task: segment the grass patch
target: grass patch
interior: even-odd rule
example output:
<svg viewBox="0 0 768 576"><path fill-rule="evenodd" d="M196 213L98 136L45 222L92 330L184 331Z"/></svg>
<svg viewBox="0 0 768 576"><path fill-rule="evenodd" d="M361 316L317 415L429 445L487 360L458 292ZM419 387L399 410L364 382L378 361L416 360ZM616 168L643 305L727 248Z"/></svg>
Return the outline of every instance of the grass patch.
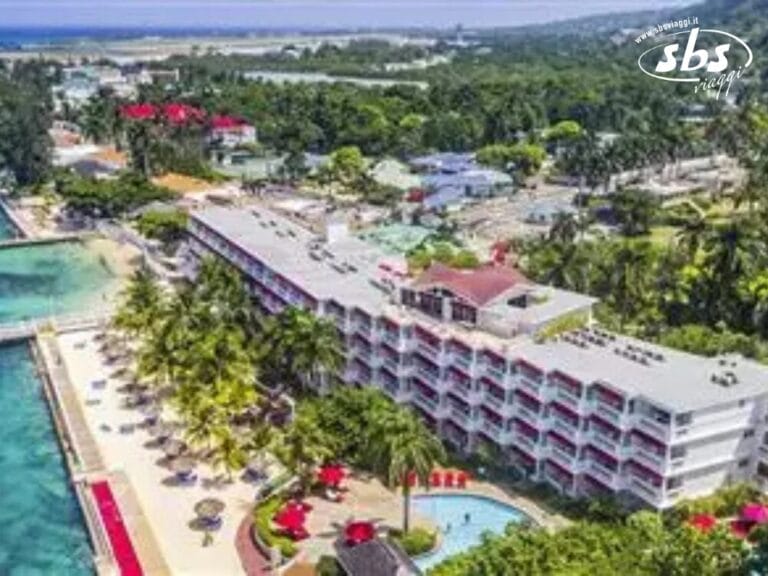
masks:
<svg viewBox="0 0 768 576"><path fill-rule="evenodd" d="M254 512L254 526L261 541L269 547L274 547L278 548L284 558L292 558L297 552L297 548L293 540L287 536L275 532L272 528L272 518L285 502L284 499L278 496L273 496L258 504Z"/></svg>
<svg viewBox="0 0 768 576"><path fill-rule="evenodd" d="M410 556L418 556L430 552L435 548L437 540L436 532L427 530L423 528L416 527L411 529L408 533L404 534L399 530L392 530L389 534L390 538L395 542Z"/></svg>

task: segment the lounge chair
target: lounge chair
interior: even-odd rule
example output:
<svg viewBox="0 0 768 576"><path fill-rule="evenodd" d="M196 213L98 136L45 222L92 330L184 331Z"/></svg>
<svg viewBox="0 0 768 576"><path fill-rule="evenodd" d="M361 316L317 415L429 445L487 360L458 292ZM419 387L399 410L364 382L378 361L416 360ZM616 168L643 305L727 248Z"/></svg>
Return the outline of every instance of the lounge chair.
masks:
<svg viewBox="0 0 768 576"><path fill-rule="evenodd" d="M440 487L441 485L441 474L438 472L432 472L430 476L430 486L433 487Z"/></svg>
<svg viewBox="0 0 768 576"><path fill-rule="evenodd" d="M457 474L457 488L463 489L466 488L468 479L469 479L467 474L463 472L461 472Z"/></svg>
<svg viewBox="0 0 768 576"><path fill-rule="evenodd" d="M446 472L444 475L444 487L447 488L453 488L454 486L454 476L453 472Z"/></svg>
<svg viewBox="0 0 768 576"><path fill-rule="evenodd" d="M98 379L100 380L95 380L91 382L91 388L94 390L103 390L106 388L107 384L107 380L105 379Z"/></svg>
<svg viewBox="0 0 768 576"><path fill-rule="evenodd" d="M176 479L177 485L182 486L192 486L196 484L198 477L196 473L193 472L188 474L182 474L176 473Z"/></svg>

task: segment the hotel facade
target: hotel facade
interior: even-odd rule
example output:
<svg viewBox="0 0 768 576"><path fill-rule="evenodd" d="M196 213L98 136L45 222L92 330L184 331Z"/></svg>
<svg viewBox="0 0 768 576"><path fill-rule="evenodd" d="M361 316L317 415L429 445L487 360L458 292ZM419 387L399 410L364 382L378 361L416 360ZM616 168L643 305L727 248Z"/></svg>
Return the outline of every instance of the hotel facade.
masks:
<svg viewBox="0 0 768 576"><path fill-rule="evenodd" d="M338 376L349 385L374 386L399 403L412 406L438 434L463 451L490 444L506 462L528 476L574 496L599 492L628 493L657 508L666 508L684 498L703 495L731 482L754 481L760 485L768 474L768 456L762 462L768 403L768 368L736 356L703 358L589 327L575 329L545 339L548 329L573 317L589 321L593 298L531 283L514 270L494 266L463 273L437 264L413 280L404 274L402 261L347 233L343 225L330 226L322 235L265 208L211 208L191 214L189 248L195 258L213 254L240 269L251 292L270 314L294 305L334 321L345 345L346 369Z"/></svg>

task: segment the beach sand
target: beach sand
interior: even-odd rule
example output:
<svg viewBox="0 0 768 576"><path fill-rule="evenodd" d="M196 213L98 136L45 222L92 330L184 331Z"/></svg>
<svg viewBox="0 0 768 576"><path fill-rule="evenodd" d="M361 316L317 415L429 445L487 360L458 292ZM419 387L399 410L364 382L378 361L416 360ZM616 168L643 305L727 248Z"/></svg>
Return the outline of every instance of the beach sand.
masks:
<svg viewBox="0 0 768 576"><path fill-rule="evenodd" d="M158 462L164 457L161 449L146 446L152 439L144 427L137 427L133 433L120 433L120 424L140 424L144 417L138 410L120 407L122 394L117 390L121 383L110 376L116 368L106 365L94 339L97 331L89 330L61 334L56 339L67 370L83 409L88 427L96 442L106 469L112 472L123 472L133 489L161 552L172 574L195 576L223 576L244 574L235 545L236 532L243 518L252 508L255 497L255 487L238 479L230 484L215 481L222 474L202 465L197 467L198 481L194 486L182 487L168 484L173 474ZM207 497L214 497L224 502L223 525L214 535L213 543L203 548L203 533L190 528L190 523L195 519L194 504ZM102 390L94 390L91 382L107 378L107 386Z"/></svg>

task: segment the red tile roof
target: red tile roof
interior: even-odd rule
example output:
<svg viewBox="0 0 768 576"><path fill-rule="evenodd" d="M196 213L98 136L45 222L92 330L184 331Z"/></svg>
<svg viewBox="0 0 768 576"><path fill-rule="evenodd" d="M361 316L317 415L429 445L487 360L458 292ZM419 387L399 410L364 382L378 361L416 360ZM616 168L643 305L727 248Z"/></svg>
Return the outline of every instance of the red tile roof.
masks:
<svg viewBox="0 0 768 576"><path fill-rule="evenodd" d="M447 290L477 306L482 306L489 302L516 285L530 283L519 271L507 267L499 266L487 266L467 271L455 269L441 264L433 264L416 280L415 285L420 288L443 288Z"/></svg>
<svg viewBox="0 0 768 576"><path fill-rule="evenodd" d="M240 118L226 115L216 115L211 118L210 123L211 128L215 130L226 130L238 128L248 125L246 121Z"/></svg>

